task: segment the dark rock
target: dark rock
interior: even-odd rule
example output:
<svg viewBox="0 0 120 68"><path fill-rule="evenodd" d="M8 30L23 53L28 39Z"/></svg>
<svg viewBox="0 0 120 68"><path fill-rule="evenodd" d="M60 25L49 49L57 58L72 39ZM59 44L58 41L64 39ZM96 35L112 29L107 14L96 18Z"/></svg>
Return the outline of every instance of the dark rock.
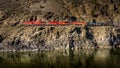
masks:
<svg viewBox="0 0 120 68"><path fill-rule="evenodd" d="M47 20L52 18L54 14L53 12L50 12L46 13L47 14L43 17L46 18Z"/></svg>
<svg viewBox="0 0 120 68"><path fill-rule="evenodd" d="M40 30L44 30L46 28L42 27L40 27L39 26L38 31Z"/></svg>
<svg viewBox="0 0 120 68"><path fill-rule="evenodd" d="M111 46L115 47L119 45L120 45L120 41L119 34L117 37L111 34L110 35L110 40L109 41Z"/></svg>
<svg viewBox="0 0 120 68"><path fill-rule="evenodd" d="M72 37L70 37L69 40L69 48L72 49L76 46L74 46L74 41Z"/></svg>
<svg viewBox="0 0 120 68"><path fill-rule="evenodd" d="M1 44L3 40L4 40L2 36L0 34L0 42Z"/></svg>
<svg viewBox="0 0 120 68"><path fill-rule="evenodd" d="M14 22L16 23L11 24L11 26L16 26L20 23L18 22Z"/></svg>
<svg viewBox="0 0 120 68"><path fill-rule="evenodd" d="M94 35L90 32L90 28L87 27L85 28L86 32L86 38L92 40L94 39Z"/></svg>
<svg viewBox="0 0 120 68"><path fill-rule="evenodd" d="M69 22L77 21L77 18L73 16L69 17L68 18L67 16L66 21Z"/></svg>
<svg viewBox="0 0 120 68"><path fill-rule="evenodd" d="M37 17L35 16L30 16L32 17L28 18L28 21L36 21L37 19Z"/></svg>
<svg viewBox="0 0 120 68"><path fill-rule="evenodd" d="M8 15L7 11L0 11L0 21L1 21L5 20L8 16Z"/></svg>

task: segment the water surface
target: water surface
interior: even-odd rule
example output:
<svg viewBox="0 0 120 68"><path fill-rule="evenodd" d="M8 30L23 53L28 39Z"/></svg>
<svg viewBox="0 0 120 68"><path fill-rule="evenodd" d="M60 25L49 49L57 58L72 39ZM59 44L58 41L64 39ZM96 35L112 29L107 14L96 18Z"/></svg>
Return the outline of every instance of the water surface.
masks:
<svg viewBox="0 0 120 68"><path fill-rule="evenodd" d="M0 68L120 68L120 49L95 49L97 50L93 49L88 49L90 50L65 50L49 51L33 52L0 52Z"/></svg>

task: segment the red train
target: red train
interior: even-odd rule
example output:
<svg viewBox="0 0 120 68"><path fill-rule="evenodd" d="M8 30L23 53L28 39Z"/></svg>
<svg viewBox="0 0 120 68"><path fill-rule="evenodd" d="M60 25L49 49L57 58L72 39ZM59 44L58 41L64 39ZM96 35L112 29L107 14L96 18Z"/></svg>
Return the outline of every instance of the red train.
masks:
<svg viewBox="0 0 120 68"><path fill-rule="evenodd" d="M39 20L35 21L27 21L22 23L22 24L27 25L83 25L84 26L88 24L85 22L63 22L51 21L47 23L43 21L37 21Z"/></svg>

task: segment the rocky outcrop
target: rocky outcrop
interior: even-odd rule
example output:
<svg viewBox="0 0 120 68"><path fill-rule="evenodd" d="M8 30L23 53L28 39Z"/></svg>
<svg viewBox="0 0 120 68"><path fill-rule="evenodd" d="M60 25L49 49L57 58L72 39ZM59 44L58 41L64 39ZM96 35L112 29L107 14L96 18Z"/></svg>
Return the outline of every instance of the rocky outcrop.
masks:
<svg viewBox="0 0 120 68"><path fill-rule="evenodd" d="M96 48L100 47L104 48L109 47L118 47L120 44L120 28L119 23L120 19L120 14L119 4L120 2L116 0L116 1L111 0L107 1L103 0L95 0L97 1L89 0L90 1L84 0L58 0L60 1L52 0L11 0L6 2L6 0L0 0L0 5L1 3L0 10L0 50L12 51L16 51L20 50L24 51L29 50L43 50L62 49L71 49L90 48ZM69 22L74 21L80 21L91 22L95 20L97 21L95 22L103 22L116 24L116 26L99 26L95 27L85 26L87 27L79 26L53 26L29 26L21 25L22 22L27 21L36 20L40 20L40 19L44 21L69 21ZM9 5L7 8L6 5Z"/></svg>
<svg viewBox="0 0 120 68"><path fill-rule="evenodd" d="M3 40L1 36L1 40L0 46L1 50L11 50L9 51L18 50L23 50L27 51L32 50L45 50L62 49L74 49L89 48L93 48L100 47L104 48L109 47L118 47L120 45L120 41L119 34L113 34L115 33L113 28L108 26L104 27L87 27L77 26L79 27L73 26L41 26L37 26L39 27L33 26L24 27L26 26L20 26L18 27L12 27L12 30L8 31L8 36L4 39ZM23 28L18 28L21 27ZM12 33L14 34L11 34Z"/></svg>

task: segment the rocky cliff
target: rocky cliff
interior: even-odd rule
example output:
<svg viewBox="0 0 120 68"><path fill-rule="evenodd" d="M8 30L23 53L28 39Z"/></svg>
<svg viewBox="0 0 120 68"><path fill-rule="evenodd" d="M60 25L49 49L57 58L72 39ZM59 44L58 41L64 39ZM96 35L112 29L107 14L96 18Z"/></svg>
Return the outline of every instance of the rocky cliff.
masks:
<svg viewBox="0 0 120 68"><path fill-rule="evenodd" d="M0 46L0 50L5 51L27 50L32 50L61 49L75 49L86 48L111 47L118 47L120 44L120 28L119 24L120 18L120 1L118 0L70 0L0 0ZM96 20L98 22L104 22L109 23L116 24L116 26L99 26L95 27L85 26L87 27L79 26L25 26L20 24L25 21L29 21L30 20L36 20L51 21L55 20L56 21L80 21L91 22L94 20Z"/></svg>

